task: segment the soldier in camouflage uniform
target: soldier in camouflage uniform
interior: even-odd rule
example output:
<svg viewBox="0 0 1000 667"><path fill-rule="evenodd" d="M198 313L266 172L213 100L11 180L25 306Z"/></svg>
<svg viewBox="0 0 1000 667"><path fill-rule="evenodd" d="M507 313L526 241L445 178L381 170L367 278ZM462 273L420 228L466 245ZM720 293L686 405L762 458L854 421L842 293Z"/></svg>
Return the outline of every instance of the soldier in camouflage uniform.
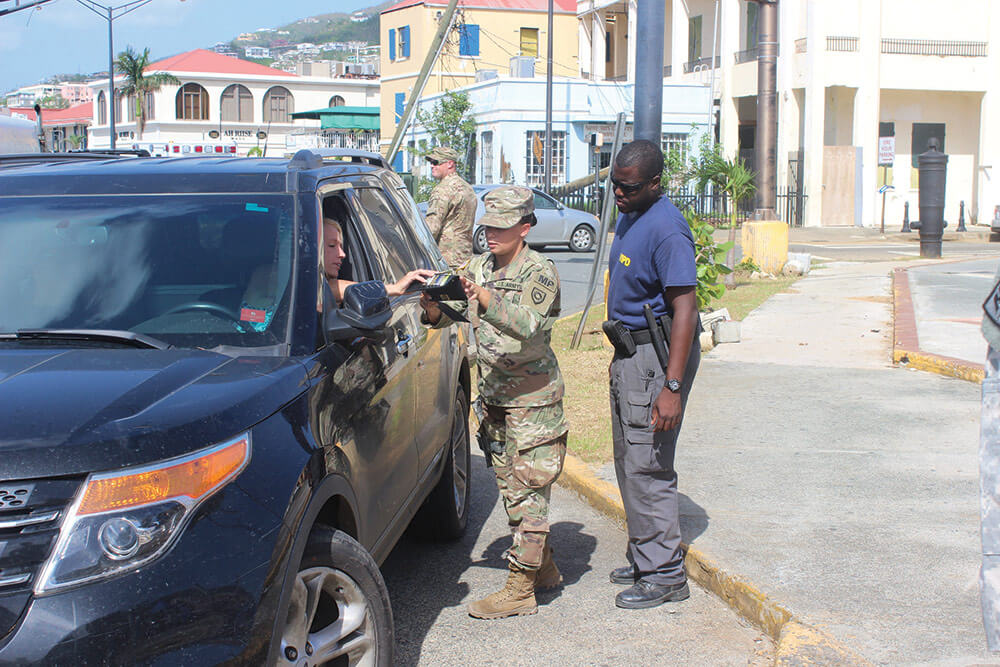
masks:
<svg viewBox="0 0 1000 667"><path fill-rule="evenodd" d="M988 349L985 367L985 376L982 386L981 438L980 449L982 564L980 584L982 612L988 648L992 651L1000 651L1000 269L998 269L995 284L984 304L982 331L988 343Z"/></svg>
<svg viewBox="0 0 1000 667"><path fill-rule="evenodd" d="M477 206L475 193L469 184L456 173L457 151L447 147L436 147L425 157L431 165L432 176L439 182L432 190L425 215L425 220L446 261L453 270L465 265L472 256L473 223Z"/></svg>
<svg viewBox="0 0 1000 667"><path fill-rule="evenodd" d="M524 238L535 221L532 190L506 186L493 191L484 198L486 213L479 222L485 227L491 251L478 256L461 272L466 293L479 314L477 333L480 397L484 405L481 432L487 441L499 445L488 451L513 534L513 543L507 554L510 574L505 588L469 605L469 614L479 619L534 614L538 609L533 591L558 586L562 580L547 541L549 532L548 511L551 486L561 472L565 456L567 428L562 406L564 386L558 363L550 344L552 324L560 312L559 277L552 262L526 245ZM425 297L422 301L427 321L441 327L451 322Z"/></svg>

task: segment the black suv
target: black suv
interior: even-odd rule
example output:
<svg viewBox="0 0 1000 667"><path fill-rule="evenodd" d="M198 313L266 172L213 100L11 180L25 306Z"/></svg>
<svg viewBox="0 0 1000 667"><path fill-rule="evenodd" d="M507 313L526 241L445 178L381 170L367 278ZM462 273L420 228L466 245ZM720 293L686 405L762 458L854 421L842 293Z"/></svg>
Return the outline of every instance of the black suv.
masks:
<svg viewBox="0 0 1000 667"><path fill-rule="evenodd" d="M379 566L408 525L435 538L457 538L465 529L469 495L467 329L429 330L421 325L417 294L388 299L384 285L414 268L443 269L444 263L404 184L376 153L300 150L292 159L178 158L83 154L0 157L0 664L391 664L394 639L391 610ZM347 255L339 276L357 281L337 304L322 274L323 216L340 221Z"/></svg>

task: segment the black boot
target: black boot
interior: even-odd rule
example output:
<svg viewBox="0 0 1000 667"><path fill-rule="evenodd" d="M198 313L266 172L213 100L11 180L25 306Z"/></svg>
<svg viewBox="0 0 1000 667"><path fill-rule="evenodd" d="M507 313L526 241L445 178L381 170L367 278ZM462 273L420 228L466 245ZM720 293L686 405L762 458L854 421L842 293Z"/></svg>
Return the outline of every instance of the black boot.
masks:
<svg viewBox="0 0 1000 667"><path fill-rule="evenodd" d="M689 588L686 581L671 585L662 585L653 583L640 578L634 585L618 594L615 601L617 607L629 609L638 609L654 607L669 601L680 601L689 598Z"/></svg>

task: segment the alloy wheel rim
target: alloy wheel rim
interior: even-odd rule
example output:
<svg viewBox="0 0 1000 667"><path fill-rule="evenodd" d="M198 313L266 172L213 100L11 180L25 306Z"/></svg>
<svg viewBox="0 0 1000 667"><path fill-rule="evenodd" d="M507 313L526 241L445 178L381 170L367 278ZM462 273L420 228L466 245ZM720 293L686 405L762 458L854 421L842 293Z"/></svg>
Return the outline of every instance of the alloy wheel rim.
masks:
<svg viewBox="0 0 1000 667"><path fill-rule="evenodd" d="M347 657L347 664L360 667L374 667L377 663L377 631L371 606L357 582L345 572L330 567L316 567L298 571L291 596L285 627L282 634L278 665L321 665L340 656Z"/></svg>
<svg viewBox="0 0 1000 667"><path fill-rule="evenodd" d="M591 235L589 231L585 229L578 229L573 233L572 240L576 248L586 248L590 246L592 242L591 239Z"/></svg>

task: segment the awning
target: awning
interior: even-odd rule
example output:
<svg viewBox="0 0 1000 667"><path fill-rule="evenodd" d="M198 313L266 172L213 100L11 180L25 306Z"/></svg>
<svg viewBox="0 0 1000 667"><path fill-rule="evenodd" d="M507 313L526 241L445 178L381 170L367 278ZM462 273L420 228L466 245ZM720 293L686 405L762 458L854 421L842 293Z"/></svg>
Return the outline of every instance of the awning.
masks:
<svg viewBox="0 0 1000 667"><path fill-rule="evenodd" d="M292 113L292 119L320 119L322 129L367 130L380 130L380 124L379 115L381 110L377 107L340 106L301 112Z"/></svg>

